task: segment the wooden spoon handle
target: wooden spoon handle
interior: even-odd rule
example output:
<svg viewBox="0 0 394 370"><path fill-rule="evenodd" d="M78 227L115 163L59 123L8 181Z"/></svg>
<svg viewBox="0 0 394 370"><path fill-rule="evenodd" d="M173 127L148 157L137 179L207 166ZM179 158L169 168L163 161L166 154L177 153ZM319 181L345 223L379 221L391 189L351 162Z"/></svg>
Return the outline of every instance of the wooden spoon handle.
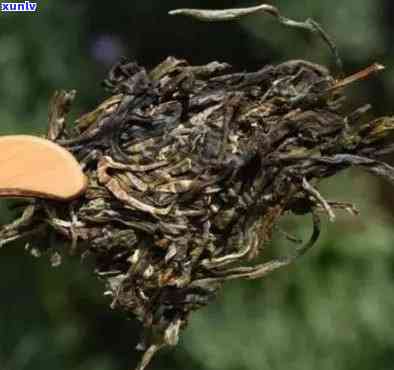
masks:
<svg viewBox="0 0 394 370"><path fill-rule="evenodd" d="M57 144L49 140L33 136L23 135L12 135L0 137L0 197L35 197L66 201L78 197L86 190L87 184L87 179L77 161L70 152Z"/></svg>

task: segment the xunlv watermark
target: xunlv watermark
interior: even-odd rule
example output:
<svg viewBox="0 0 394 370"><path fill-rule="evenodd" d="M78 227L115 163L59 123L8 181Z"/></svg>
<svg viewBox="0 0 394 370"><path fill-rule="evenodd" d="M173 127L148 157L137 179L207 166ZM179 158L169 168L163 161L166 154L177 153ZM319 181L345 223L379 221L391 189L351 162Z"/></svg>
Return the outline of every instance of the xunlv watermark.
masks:
<svg viewBox="0 0 394 370"><path fill-rule="evenodd" d="M37 3L34 3L27 1L23 2L2 2L1 5L1 12L35 12L37 8Z"/></svg>

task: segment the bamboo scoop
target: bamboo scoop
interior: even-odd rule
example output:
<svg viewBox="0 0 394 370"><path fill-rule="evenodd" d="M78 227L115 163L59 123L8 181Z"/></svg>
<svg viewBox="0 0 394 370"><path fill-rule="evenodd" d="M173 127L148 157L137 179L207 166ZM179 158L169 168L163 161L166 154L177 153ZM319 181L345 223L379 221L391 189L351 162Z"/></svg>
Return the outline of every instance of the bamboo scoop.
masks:
<svg viewBox="0 0 394 370"><path fill-rule="evenodd" d="M0 197L35 197L66 201L77 197L85 191L87 186L87 179L81 169L79 164L72 154L62 147L49 140L33 136L23 135L12 135L0 137Z"/></svg>

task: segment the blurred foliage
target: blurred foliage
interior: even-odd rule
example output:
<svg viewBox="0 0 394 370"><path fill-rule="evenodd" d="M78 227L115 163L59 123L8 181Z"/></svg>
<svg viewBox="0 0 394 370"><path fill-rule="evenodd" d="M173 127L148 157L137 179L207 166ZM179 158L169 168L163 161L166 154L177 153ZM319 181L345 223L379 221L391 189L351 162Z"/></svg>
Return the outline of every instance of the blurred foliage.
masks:
<svg viewBox="0 0 394 370"><path fill-rule="evenodd" d="M391 369L394 361L394 268L393 195L384 185L358 172L348 172L324 184L323 193L337 200L355 200L361 211L360 217L340 216L336 224L325 223L324 237L313 251L294 266L261 281L228 283L216 303L194 315L179 347L163 351L152 364L151 369L237 369L342 370ZM56 0L39 3L37 14L1 13L0 50L0 134L17 133L45 133L47 102L56 88L76 88L78 92L73 117L90 109L105 95L99 84L109 66L123 54L150 67L170 54L186 58L194 64L217 60L229 62L239 69L253 69L270 62L274 63L293 58L303 58L332 66L332 59L325 47L314 36L284 28L268 17L254 15L239 23L205 24L185 18L174 18L167 15L168 10L180 7L224 8L256 5L250 1L220 0L215 1L189 0L114 2ZM66 257L58 269L51 268L47 258L28 258L21 245L1 250L0 267L0 370L72 369L117 370L131 368L139 354L133 350L139 330L138 323L124 320L122 315L109 309L100 284L89 274L89 263ZM336 40L345 64L345 73L349 74L377 61L389 67L394 58L393 33L394 6L390 0L350 0L346 1L278 0L274 2L286 16L302 20L311 17L320 22ZM393 114L394 69L389 69L372 80L356 84L348 90L353 105L372 103L376 114ZM307 237L309 220L284 219L282 228L294 234ZM13 203L2 200L0 218L2 222L11 217L5 206ZM278 234L273 242L284 249L293 247Z"/></svg>

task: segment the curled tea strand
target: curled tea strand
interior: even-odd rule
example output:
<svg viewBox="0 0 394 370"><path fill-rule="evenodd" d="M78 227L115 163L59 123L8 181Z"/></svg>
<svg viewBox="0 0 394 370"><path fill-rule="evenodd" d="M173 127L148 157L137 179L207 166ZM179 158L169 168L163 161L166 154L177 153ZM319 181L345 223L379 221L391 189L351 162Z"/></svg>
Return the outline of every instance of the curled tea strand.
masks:
<svg viewBox="0 0 394 370"><path fill-rule="evenodd" d="M305 21L297 21L283 16L277 8L271 5L264 4L252 7L227 9L222 10L182 8L169 11L169 15L182 15L191 17L204 22L216 22L237 20L249 15L255 14L261 12L275 17L279 23L287 27L302 29L319 35L322 40L326 43L335 59L336 66L341 76L343 73L343 63L336 45L334 41L322 27L319 23L309 18Z"/></svg>

